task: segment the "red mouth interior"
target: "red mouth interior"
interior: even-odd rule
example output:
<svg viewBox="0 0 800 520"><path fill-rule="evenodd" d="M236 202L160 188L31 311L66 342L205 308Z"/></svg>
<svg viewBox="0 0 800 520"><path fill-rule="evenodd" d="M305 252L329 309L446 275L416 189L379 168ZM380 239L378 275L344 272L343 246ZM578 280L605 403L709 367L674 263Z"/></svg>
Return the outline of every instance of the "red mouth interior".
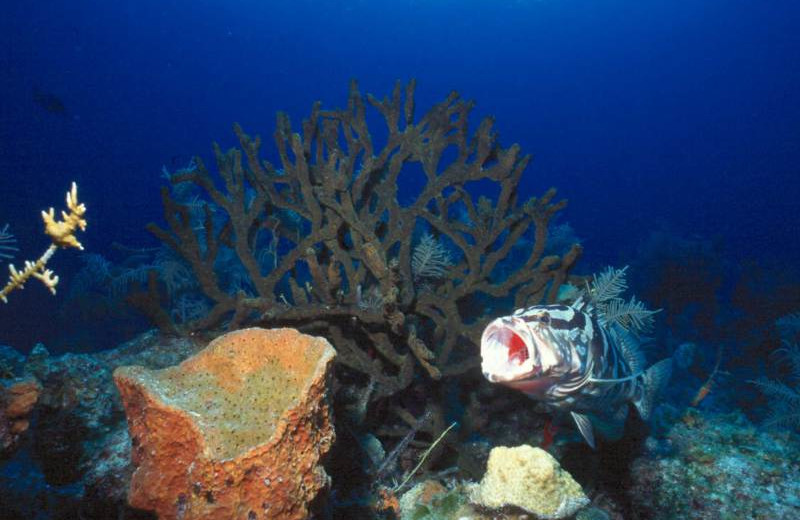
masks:
<svg viewBox="0 0 800 520"><path fill-rule="evenodd" d="M508 358L509 362L515 362L518 364L524 363L529 357L527 346L521 337L512 331L507 331L508 336Z"/></svg>

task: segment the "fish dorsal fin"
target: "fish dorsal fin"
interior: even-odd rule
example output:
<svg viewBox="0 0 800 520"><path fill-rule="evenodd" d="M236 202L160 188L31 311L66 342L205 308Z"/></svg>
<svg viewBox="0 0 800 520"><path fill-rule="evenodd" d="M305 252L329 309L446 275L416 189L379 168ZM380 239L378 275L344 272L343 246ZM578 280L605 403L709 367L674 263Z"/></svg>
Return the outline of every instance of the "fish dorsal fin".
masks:
<svg viewBox="0 0 800 520"><path fill-rule="evenodd" d="M591 298L587 297L584 291L575 301L568 305L576 311L592 315L596 312L591 302Z"/></svg>
<svg viewBox="0 0 800 520"><path fill-rule="evenodd" d="M592 449L596 448L592 424L588 416L574 412L570 412L581 434Z"/></svg>
<svg viewBox="0 0 800 520"><path fill-rule="evenodd" d="M650 416L655 398L663 389L671 376L672 365L671 358L667 358L653 365L644 373L643 382L643 389L640 397L633 402L643 420L648 420Z"/></svg>
<svg viewBox="0 0 800 520"><path fill-rule="evenodd" d="M619 347L623 357L630 368L631 372L635 374L644 371L646 366L646 359L640 347L640 341L629 331L619 326L615 326L610 330Z"/></svg>

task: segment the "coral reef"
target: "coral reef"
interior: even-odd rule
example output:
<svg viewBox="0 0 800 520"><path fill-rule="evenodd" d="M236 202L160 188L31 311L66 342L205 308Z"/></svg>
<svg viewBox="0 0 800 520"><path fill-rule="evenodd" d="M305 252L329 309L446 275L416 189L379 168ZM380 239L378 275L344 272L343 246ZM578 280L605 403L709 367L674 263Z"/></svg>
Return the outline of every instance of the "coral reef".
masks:
<svg viewBox="0 0 800 520"><path fill-rule="evenodd" d="M479 520L499 519L520 520L528 518L549 519L573 518L577 512L585 513L589 500L581 488L550 454L538 448L524 445L514 448L496 447L491 452L486 471L479 485L451 479L447 486L436 480L427 480L419 483L402 495L398 502L399 515L402 520L453 520L464 518Z"/></svg>
<svg viewBox="0 0 800 520"><path fill-rule="evenodd" d="M496 447L491 451L487 466L487 471L473 495L473 502L488 508L497 509L509 506L518 507L543 519L561 519L571 516L590 502L579 485L559 464L550 454L543 450L526 445L517 447Z"/></svg>
<svg viewBox="0 0 800 520"><path fill-rule="evenodd" d="M61 211L62 220L56 220L55 211L52 207L46 212L42 210L42 217L45 227L45 232L50 238L52 243L37 261L26 261L23 271L18 271L13 264L9 264L9 281L0 291L0 301L7 303L7 296L14 290L24 288L24 284L32 277L40 280L51 293L55 294L59 279L46 265L58 249L69 247L83 249L82 245L74 235L78 230L85 231L87 224L85 218L86 208L84 204L78 202L77 193L77 186L74 182L66 195L66 204L68 211ZM7 228L4 227L0 234L5 234Z"/></svg>
<svg viewBox="0 0 800 520"><path fill-rule="evenodd" d="M224 152L215 145L218 180L198 157L190 168L168 175L172 188L161 191L167 228L151 224L148 229L186 260L210 309L201 317L178 326L161 302L156 274L129 300L164 330L204 330L226 322L232 330L243 325L290 326L327 337L339 352L337 362L362 376L363 400L374 401L406 389L419 371L433 379L460 374L478 365L477 345L482 327L500 311L553 299L581 253L580 245L574 245L561 256L544 254L550 220L567 202L555 200L554 188L539 198L519 201L516 186L530 159L515 146L502 148L487 117L470 136L468 118L472 105L453 93L416 120L413 80L403 89L398 82L389 99L364 98L353 82L346 109L324 110L317 103L297 134L292 130L287 115L279 114L275 136L280 163L279 168L260 158L261 138L248 136L238 125L233 126L241 147ZM383 146L372 139L367 124L370 105L385 122ZM420 189L410 198L398 198L398 184L412 183L423 180ZM521 239L531 240L525 255L509 255ZM494 196L473 196L477 185Z"/></svg>
<svg viewBox="0 0 800 520"><path fill-rule="evenodd" d="M681 418L666 431L663 437L649 436L631 459L620 477L587 489L591 502L584 500L585 507L573 513L578 520L643 518L665 520L678 518L695 520L740 519L744 518L789 520L800 517L800 466L796 460L800 439L796 434L783 430L763 431L748 421L742 413L701 413L694 408L685 413L674 408L671 413ZM460 518L517 520L542 517L513 508L487 510L469 503L476 486L457 479L449 479L444 482L432 481L421 482L404 494L399 501L402 518L418 520L455 520ZM519 484L518 470L506 472L507 481L498 481L498 489L502 494ZM584 480L587 467L599 464L595 453L585 452L575 464L581 465ZM605 464L613 464L613 459L603 459Z"/></svg>
<svg viewBox="0 0 800 520"><path fill-rule="evenodd" d="M631 487L626 491L632 503L630 517L660 519L682 518L699 520L724 519L794 519L800 517L800 467L795 459L800 446L797 436L785 432L758 431L740 412L725 414L702 414L693 410L671 429L664 439L649 438L646 443L647 451L635 461L630 471Z"/></svg>
<svg viewBox="0 0 800 520"><path fill-rule="evenodd" d="M132 462L135 468L131 481L129 500L132 506L157 512L161 519L252 519L267 518L298 519L307 518L309 504L329 480L318 462L329 449L334 437L327 400L327 378L335 353L325 339L303 335L292 329L267 330L252 328L229 333L216 339L204 350L175 367L154 371L138 367L120 367L113 373L127 413L132 445Z"/></svg>
<svg viewBox="0 0 800 520"><path fill-rule="evenodd" d="M549 450L581 484L593 503L578 513L577 519L670 518L758 518L793 519L800 516L799 492L800 470L794 456L800 448L797 434L785 429L760 430L739 413L723 415L711 412L704 400L703 411L662 405L655 415L659 424L648 438L646 431L634 432L632 438L598 453L575 442L577 438L560 431ZM205 346L205 340L198 336L176 338L150 332L118 347L101 353L54 356L40 344L27 358L0 346L0 363L8 386L21 378L36 378L43 389L30 415L31 427L19 437L18 448L0 468L0 509L8 519L49 518L79 518L90 520L117 518L153 520L153 515L126 506L131 470L129 454L131 442L111 373L115 366L137 364L156 369L174 365ZM319 518L376 518L378 505L417 520L472 518L476 520L533 518L529 513L477 509L470 502L470 481L482 478L491 446L535 445L542 441L542 420L524 397L512 392L494 392L486 385L480 386L480 407L474 411L483 426L467 426L467 419L444 439L457 439L459 460L442 460L458 469L440 466L422 473L421 481L406 493L377 504L373 498L330 494L314 515ZM389 476L401 477L419 462L424 446L421 433L407 444L408 452L397 455L399 470ZM346 446L346 455L357 463L366 458L345 428L338 444ZM354 475L327 465L334 481L348 482ZM62 456L76 467L66 471L53 462ZM58 443L28 441L59 433ZM363 506L356 511L343 502L361 497ZM479 436L459 438L460 429L479 432ZM48 421L34 420L43 411ZM716 392L728 392L727 381Z"/></svg>

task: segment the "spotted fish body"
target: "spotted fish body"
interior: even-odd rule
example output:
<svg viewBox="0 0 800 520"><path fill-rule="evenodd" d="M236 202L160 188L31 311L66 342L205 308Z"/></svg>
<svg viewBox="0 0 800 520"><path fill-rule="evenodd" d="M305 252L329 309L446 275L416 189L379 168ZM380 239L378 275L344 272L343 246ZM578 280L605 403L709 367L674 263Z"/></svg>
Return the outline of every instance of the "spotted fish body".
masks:
<svg viewBox="0 0 800 520"><path fill-rule="evenodd" d="M594 448L595 443L591 417L624 423L629 403L633 403L644 420L649 417L654 396L669 377L671 362L667 359L645 370L645 362L636 337L617 324L605 322L591 306L579 300L571 305L546 305L517 310L514 314L496 319L487 326L481 340L482 370L488 381L505 385L523 392L552 411L559 410L570 413L587 442Z"/></svg>

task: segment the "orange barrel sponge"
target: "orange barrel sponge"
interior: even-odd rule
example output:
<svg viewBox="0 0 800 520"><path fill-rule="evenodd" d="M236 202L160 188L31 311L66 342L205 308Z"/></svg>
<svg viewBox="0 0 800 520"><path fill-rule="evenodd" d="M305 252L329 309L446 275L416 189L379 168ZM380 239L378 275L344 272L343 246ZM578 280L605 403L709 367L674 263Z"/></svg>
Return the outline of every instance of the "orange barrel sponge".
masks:
<svg viewBox="0 0 800 520"><path fill-rule="evenodd" d="M327 394L329 377L336 351L325 339L306 335L289 328L268 330L251 328L225 334L210 343L204 350L176 366L160 370L149 370L138 366L118 368L113 375L126 411L132 446L131 459L135 468L128 495L129 503L134 507L157 512L159 520L178 519L300 519L309 517L309 504L330 481L319 461L329 450L335 437Z"/></svg>

